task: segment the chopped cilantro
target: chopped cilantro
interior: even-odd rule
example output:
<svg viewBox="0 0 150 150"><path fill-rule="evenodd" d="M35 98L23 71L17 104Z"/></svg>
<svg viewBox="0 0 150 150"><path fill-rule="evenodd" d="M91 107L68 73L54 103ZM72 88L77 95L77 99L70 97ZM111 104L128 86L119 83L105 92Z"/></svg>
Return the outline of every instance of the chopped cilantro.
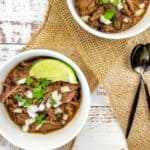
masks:
<svg viewBox="0 0 150 150"><path fill-rule="evenodd" d="M100 0L100 4L106 4L110 2L110 0Z"/></svg>
<svg viewBox="0 0 150 150"><path fill-rule="evenodd" d="M34 99L39 100L43 97L44 93L44 88L43 90L42 86L38 85L40 86L37 86L37 87L33 89L32 94L33 94L33 98L36 98Z"/></svg>
<svg viewBox="0 0 150 150"><path fill-rule="evenodd" d="M36 87L40 86L39 82L35 82L34 85Z"/></svg>
<svg viewBox="0 0 150 150"><path fill-rule="evenodd" d="M61 112L57 112L56 115L56 116L58 119L62 118L62 113Z"/></svg>
<svg viewBox="0 0 150 150"><path fill-rule="evenodd" d="M56 106L57 102L53 99L51 97L50 102L50 103L53 108L55 104Z"/></svg>
<svg viewBox="0 0 150 150"><path fill-rule="evenodd" d="M109 20L110 20L114 17L115 13L115 10L113 9L107 9L104 14L104 17Z"/></svg>
<svg viewBox="0 0 150 150"><path fill-rule="evenodd" d="M31 85L34 81L31 77L27 77L26 82L27 85Z"/></svg>
<svg viewBox="0 0 150 150"><path fill-rule="evenodd" d="M45 78L42 78L41 81L41 83L40 83L43 88L47 87L51 82L52 81Z"/></svg>
<svg viewBox="0 0 150 150"><path fill-rule="evenodd" d="M20 96L16 95L15 98L17 101L18 102L22 105L21 106L27 107L28 106L32 105L32 100L30 99L26 99Z"/></svg>
<svg viewBox="0 0 150 150"><path fill-rule="evenodd" d="M27 99L24 104L24 106L27 106L25 107L32 105L32 100L31 99Z"/></svg>
<svg viewBox="0 0 150 150"><path fill-rule="evenodd" d="M36 126L37 126L44 123L48 123L50 121L46 120L45 119L46 113L41 113L40 115L35 118L35 122Z"/></svg>
<svg viewBox="0 0 150 150"><path fill-rule="evenodd" d="M117 6L119 4L119 0L114 0L113 3L114 6Z"/></svg>

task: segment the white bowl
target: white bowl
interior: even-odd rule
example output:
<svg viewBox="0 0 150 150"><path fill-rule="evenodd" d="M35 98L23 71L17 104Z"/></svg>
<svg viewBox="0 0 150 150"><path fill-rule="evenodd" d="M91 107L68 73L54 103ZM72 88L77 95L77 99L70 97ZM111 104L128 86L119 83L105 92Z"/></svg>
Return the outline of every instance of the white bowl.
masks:
<svg viewBox="0 0 150 150"><path fill-rule="evenodd" d="M119 33L106 33L98 31L97 31L89 26L84 22L81 19L77 12L74 4L74 0L67 0L68 8L69 6L70 11L74 18L81 27L88 32L98 37L100 37L108 39L122 39L131 37L136 35L142 32L148 28L150 27L150 6L149 6L147 11L146 13L139 23L127 30Z"/></svg>
<svg viewBox="0 0 150 150"><path fill-rule="evenodd" d="M86 79L84 75L80 69L75 63L65 56L56 52L48 50L39 49L37 50L31 50L18 54L6 62L0 69L0 89L2 89L2 83L5 79L10 71L19 63L30 58L33 58L37 56L41 56L52 57L57 58L69 64L75 71L80 82L81 86L81 91L82 95L80 107L72 121L67 125L63 128L59 130L43 135L42 134L38 134L24 133L9 117L5 109L3 104L0 104L0 134L10 142L18 147L30 150L48 150L55 149L62 146L66 144L74 138L80 132L84 125L87 119L89 113L90 105L90 93L88 84Z"/></svg>

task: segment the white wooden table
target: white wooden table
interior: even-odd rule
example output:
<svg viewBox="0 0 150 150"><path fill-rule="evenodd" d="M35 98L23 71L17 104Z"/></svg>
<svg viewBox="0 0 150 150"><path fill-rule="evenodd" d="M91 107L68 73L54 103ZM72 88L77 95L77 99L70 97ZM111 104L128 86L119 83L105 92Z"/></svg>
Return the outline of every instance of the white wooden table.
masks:
<svg viewBox="0 0 150 150"><path fill-rule="evenodd" d="M29 40L33 32L36 32L42 24L47 8L48 0L0 0L0 65L1 65L10 58L26 44ZM116 150L127 149L124 140L124 138L117 123L106 95L102 88L100 88L92 95L92 105L90 114L89 119L85 127L81 133L77 138L75 143L72 149L75 150L82 150L84 149L89 150L93 149L94 150ZM0 150L14 150L18 149L1 137L0 146Z"/></svg>

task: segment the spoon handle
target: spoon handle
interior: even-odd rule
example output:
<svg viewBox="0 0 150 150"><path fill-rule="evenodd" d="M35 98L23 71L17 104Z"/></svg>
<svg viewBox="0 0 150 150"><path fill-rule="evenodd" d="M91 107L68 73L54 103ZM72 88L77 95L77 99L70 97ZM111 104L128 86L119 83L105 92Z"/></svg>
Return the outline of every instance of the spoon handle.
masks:
<svg viewBox="0 0 150 150"><path fill-rule="evenodd" d="M138 102L140 92L141 88L141 86L142 78L141 78L136 92L132 106L130 114L128 121L127 129L126 132L126 136L125 134L127 140L128 137L130 132L133 122L136 110Z"/></svg>
<svg viewBox="0 0 150 150"><path fill-rule="evenodd" d="M147 101L149 113L150 113L150 96L149 92L148 87L144 80L143 81L143 82L145 90Z"/></svg>

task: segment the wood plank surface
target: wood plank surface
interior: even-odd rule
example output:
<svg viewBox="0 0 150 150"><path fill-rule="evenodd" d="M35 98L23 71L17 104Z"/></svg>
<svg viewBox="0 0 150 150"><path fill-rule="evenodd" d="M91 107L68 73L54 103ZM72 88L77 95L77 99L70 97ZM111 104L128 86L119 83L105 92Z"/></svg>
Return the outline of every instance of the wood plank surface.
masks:
<svg viewBox="0 0 150 150"><path fill-rule="evenodd" d="M47 8L48 1L46 0L0 0L0 43L17 44L25 44L30 38L33 32L37 31L41 25L44 20L44 18Z"/></svg>
<svg viewBox="0 0 150 150"><path fill-rule="evenodd" d="M17 53L17 51L21 49L29 40L34 32L35 32L39 29L43 22L45 17L44 18L47 8L48 0L0 0L0 65L1 65ZM91 109L91 111L88 122L93 122L93 124L97 123L102 124L109 124L112 122L116 121L112 110L110 105L108 105L104 99L104 102L102 96L106 96L102 94L101 95L101 99L102 101L99 107L93 106ZM0 150L19 150L21 149L15 147L2 138L0 138ZM99 120L95 119L99 114ZM90 123L87 128L91 128ZM63 150L67 150L66 146L65 148L64 146Z"/></svg>

